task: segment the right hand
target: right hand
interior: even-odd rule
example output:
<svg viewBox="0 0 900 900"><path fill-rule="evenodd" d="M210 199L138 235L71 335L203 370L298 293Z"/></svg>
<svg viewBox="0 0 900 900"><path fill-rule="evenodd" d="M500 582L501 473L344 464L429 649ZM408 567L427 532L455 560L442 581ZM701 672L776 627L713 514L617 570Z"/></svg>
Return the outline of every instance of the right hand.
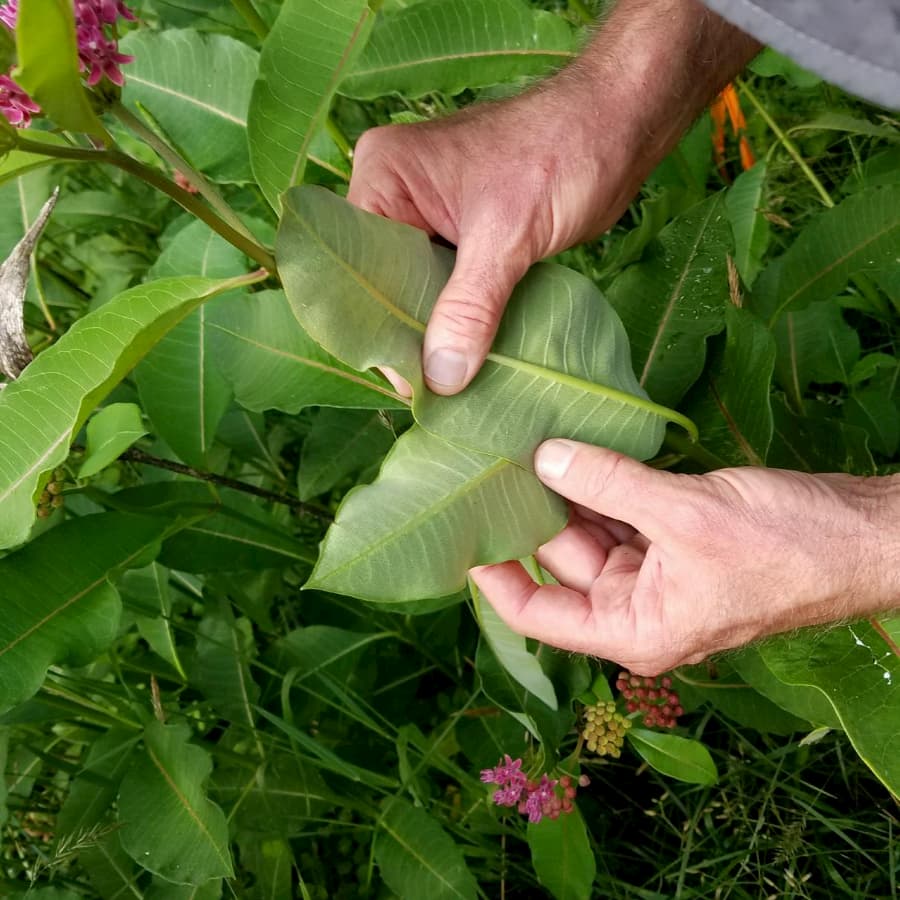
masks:
<svg viewBox="0 0 900 900"><path fill-rule="evenodd" d="M647 171L636 167L618 129L598 127L596 113L572 109L573 96L545 87L509 100L475 106L445 119L410 125L395 125L371 129L358 141L348 199L365 210L420 228L457 246L457 263L431 314L424 339L423 366L428 387L440 395L459 393L477 373L489 350L512 289L534 262L602 233L620 217Z"/></svg>

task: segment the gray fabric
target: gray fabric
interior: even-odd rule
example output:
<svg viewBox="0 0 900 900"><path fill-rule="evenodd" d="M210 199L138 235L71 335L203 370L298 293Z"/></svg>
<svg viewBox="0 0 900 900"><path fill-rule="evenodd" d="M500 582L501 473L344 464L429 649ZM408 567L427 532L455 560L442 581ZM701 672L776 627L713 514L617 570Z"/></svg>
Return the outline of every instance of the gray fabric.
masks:
<svg viewBox="0 0 900 900"><path fill-rule="evenodd" d="M703 0L704 4L733 24L830 81L857 95L891 109L900 109L900 0Z"/></svg>

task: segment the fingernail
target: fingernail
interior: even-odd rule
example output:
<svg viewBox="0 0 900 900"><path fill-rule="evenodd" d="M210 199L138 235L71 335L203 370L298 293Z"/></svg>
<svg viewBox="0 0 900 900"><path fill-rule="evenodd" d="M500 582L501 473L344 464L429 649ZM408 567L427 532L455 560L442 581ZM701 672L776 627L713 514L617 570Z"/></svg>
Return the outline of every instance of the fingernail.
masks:
<svg viewBox="0 0 900 900"><path fill-rule="evenodd" d="M541 445L536 453L535 460L535 468L538 475L545 478L558 479L565 476L575 452L575 445L565 440L550 440Z"/></svg>
<svg viewBox="0 0 900 900"><path fill-rule="evenodd" d="M443 348L433 351L425 363L425 376L432 382L447 387L455 387L463 383L467 370L467 360L463 354L455 350Z"/></svg>

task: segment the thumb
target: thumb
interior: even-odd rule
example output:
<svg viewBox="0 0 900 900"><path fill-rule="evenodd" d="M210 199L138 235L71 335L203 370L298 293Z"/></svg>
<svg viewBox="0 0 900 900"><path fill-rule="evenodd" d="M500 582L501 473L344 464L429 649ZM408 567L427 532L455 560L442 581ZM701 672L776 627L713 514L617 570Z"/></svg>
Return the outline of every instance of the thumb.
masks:
<svg viewBox="0 0 900 900"><path fill-rule="evenodd" d="M662 520L670 521L687 505L683 477L652 468L615 451L569 440L553 439L543 443L535 453L535 472L546 485L570 501L607 517L627 523L653 541L660 536Z"/></svg>
<svg viewBox="0 0 900 900"><path fill-rule="evenodd" d="M423 350L423 367L427 385L435 393L449 395L458 393L475 377L489 351L508 300L518 280L524 275L532 261L521 247L511 247L498 241L495 234L470 232L460 239L454 271L433 308L425 334Z"/></svg>

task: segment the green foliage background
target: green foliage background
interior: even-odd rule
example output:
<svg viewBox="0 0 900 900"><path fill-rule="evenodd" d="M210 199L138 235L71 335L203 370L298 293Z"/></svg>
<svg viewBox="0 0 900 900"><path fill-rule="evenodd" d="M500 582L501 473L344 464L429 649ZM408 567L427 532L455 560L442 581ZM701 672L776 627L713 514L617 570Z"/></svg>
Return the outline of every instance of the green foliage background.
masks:
<svg viewBox="0 0 900 900"><path fill-rule="evenodd" d="M489 389L463 409L408 407L369 367L366 326L348 327L360 298L333 286L348 264L390 285L389 258L447 268L447 259L413 236L359 221L337 200L310 214L310 233L367 234L366 242L332 240L330 263L294 237L286 214L277 251L285 288L257 268L274 247L281 211L318 189L285 190L301 181L345 194L353 142L371 125L433 117L516 88L572 57L593 11L580 2L527 4L522 0L386 0L376 12L364 2L145 2L121 49L135 56L119 106L97 118L66 55L47 65L39 2L21 1L27 13L18 48L26 79L72 144L41 130L0 159L0 259L8 255L56 184L63 189L29 279L25 321L37 361L0 394L0 563L0 881L4 896L169 898L823 896L896 897L900 711L897 619L885 618L772 641L672 675L687 712L675 734L635 729L620 760L591 758L577 740L582 705L608 699L615 668L533 645L512 634L462 584L471 561L530 549L561 524L562 508L521 465L529 449L491 444ZM678 410L699 426L699 445L673 426L656 462L689 471L743 464L874 474L897 471L900 415L896 346L900 308L900 130L893 116L847 96L766 51L738 83L757 165L741 173L733 143L723 172L713 162L708 117L699 120L610 233L557 259L601 289L623 322L640 387L618 361L624 391ZM538 770L590 774L575 814L534 826L495 808L477 773L508 752ZM499 466L517 483L510 522L527 516L532 531L506 536L477 518L476 472ZM454 468L473 504L414 532L404 523L442 503L421 495L420 466L459 458ZM157 190L179 165L196 172L228 240ZM330 582L319 558L319 544L337 516L321 556L345 567L359 546L376 561L358 577ZM588 281L550 266L528 277L547 280L547 329L564 284ZM416 378L417 338L393 326L391 344ZM339 303L338 325L317 322L308 297ZM65 502L35 519L35 501L49 485ZM661 427L628 449L647 458L659 451ZM95 151L82 135L112 136L115 151Z"/></svg>

